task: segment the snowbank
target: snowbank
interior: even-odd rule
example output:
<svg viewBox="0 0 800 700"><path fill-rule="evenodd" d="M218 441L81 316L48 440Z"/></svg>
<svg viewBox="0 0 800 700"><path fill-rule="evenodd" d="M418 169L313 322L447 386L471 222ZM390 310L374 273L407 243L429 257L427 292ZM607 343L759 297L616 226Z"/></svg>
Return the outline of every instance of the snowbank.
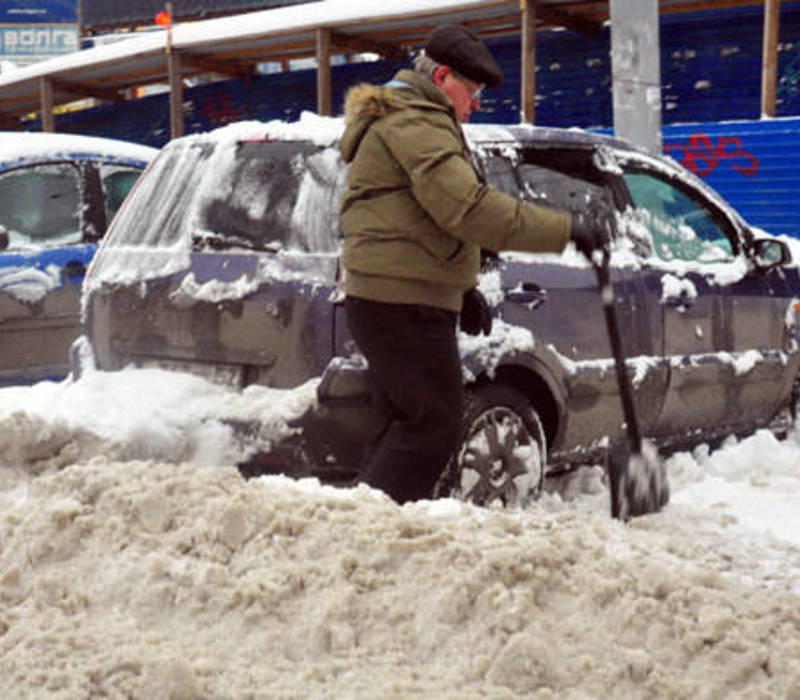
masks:
<svg viewBox="0 0 800 700"><path fill-rule="evenodd" d="M224 428L228 417L265 419L264 439L279 434L290 417L307 406L314 388L237 395L197 378L149 369L114 373L89 372L79 381L0 390L0 661L0 698L72 698L104 696L142 698L387 698L800 697L800 540L796 505L800 490L800 434L780 442L766 432L711 453L702 447L667 460L674 498L664 512L622 524L610 518L601 468L587 468L549 484L550 491L526 510L481 509L449 499L398 506L367 486L347 490L278 476L244 480L225 456L236 457L236 446Z"/></svg>
<svg viewBox="0 0 800 700"><path fill-rule="evenodd" d="M450 501L399 508L377 492L336 489L274 477L245 482L234 469L145 462L112 463L100 458L44 476L18 491L0 520L0 660L1 695L74 698L102 695L148 698L321 697L600 697L796 696L800 691L800 609L796 595L751 587L696 563L693 548L653 551L650 536L661 515L626 527L601 515L539 504L525 512L484 511Z"/></svg>

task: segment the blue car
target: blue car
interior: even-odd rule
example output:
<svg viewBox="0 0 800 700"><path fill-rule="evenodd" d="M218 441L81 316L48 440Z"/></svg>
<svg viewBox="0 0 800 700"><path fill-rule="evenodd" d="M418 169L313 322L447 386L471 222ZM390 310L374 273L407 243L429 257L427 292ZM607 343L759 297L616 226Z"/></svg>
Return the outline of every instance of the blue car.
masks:
<svg viewBox="0 0 800 700"><path fill-rule="evenodd" d="M243 389L253 384L287 389L318 379L318 403L299 422L295 438L253 459L249 469L315 475L334 481L349 478L358 466L371 417L364 365L344 317L338 212L347 174L336 147L337 128L302 124L249 126L174 140L161 153L120 212L91 267L85 285L86 330L97 368L158 367L198 373ZM753 229L712 189L673 160L644 153L621 141L581 131L515 126L476 125L466 130L478 166L487 180L515 197L580 213L594 199L616 211L610 271L623 348L633 382L635 407L643 434L665 451L764 428L785 431L800 402L800 275L790 252L796 243ZM626 432L595 270L571 246L561 255L487 254L480 286L494 309L495 321L491 336L460 336L467 402L463 435L439 491L478 501L526 502L541 489L544 476L585 462L596 463ZM258 439L259 426L236 426Z"/></svg>
<svg viewBox="0 0 800 700"><path fill-rule="evenodd" d="M0 386L63 378L69 370L69 348L80 332L80 290L85 272L108 225L140 174L157 153L155 149L121 141L63 134L0 132Z"/></svg>

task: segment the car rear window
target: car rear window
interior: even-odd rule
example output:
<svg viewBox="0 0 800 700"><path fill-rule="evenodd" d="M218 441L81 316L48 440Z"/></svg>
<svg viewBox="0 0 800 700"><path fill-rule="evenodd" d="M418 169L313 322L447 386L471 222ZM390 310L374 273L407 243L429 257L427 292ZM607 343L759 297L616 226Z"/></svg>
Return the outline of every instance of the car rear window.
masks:
<svg viewBox="0 0 800 700"><path fill-rule="evenodd" d="M339 204L346 180L346 172L337 150L297 141L277 142L261 141L227 142L186 141L175 143L156 160L116 219L110 244L167 247L184 242L196 249L237 248L263 250L291 249L318 252L334 251L337 245Z"/></svg>

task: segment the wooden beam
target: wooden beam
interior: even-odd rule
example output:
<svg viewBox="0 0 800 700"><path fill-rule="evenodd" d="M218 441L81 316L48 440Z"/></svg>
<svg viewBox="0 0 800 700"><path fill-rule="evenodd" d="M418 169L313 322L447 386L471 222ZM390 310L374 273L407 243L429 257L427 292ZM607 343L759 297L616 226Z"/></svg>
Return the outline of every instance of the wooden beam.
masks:
<svg viewBox="0 0 800 700"><path fill-rule="evenodd" d="M777 70L779 29L780 0L764 0L764 25L762 59L761 112L763 117L776 117Z"/></svg>
<svg viewBox="0 0 800 700"><path fill-rule="evenodd" d="M11 130L15 130L20 127L20 123L19 118L3 114L0 114L0 129Z"/></svg>
<svg viewBox="0 0 800 700"><path fill-rule="evenodd" d="M689 12L696 12L710 10L721 10L761 5L764 0L699 0L696 2L689 2L679 5L671 5L660 9L660 14L675 14Z"/></svg>
<svg viewBox="0 0 800 700"><path fill-rule="evenodd" d="M323 27L316 30L317 88L317 112L323 116L332 116L332 79L330 62L331 46L330 29Z"/></svg>
<svg viewBox="0 0 800 700"><path fill-rule="evenodd" d="M68 93L80 98L91 97L108 102L125 103L125 98L115 89L109 89L100 87L92 84L58 79L52 79L51 81L54 88L59 91Z"/></svg>
<svg viewBox="0 0 800 700"><path fill-rule="evenodd" d="M41 127L44 132L55 133L55 116L53 112L54 103L53 94L53 86L51 80L43 75L39 80Z"/></svg>
<svg viewBox="0 0 800 700"><path fill-rule="evenodd" d="M538 6L536 11L538 19L553 26L562 27L589 36L595 36L603 32L604 26L602 21L579 16L575 13L565 11L554 8L550 8L543 6Z"/></svg>
<svg viewBox="0 0 800 700"><path fill-rule="evenodd" d="M331 31L330 35L331 45L341 49L346 49L353 53L375 53L385 57L397 60L404 60L408 58L408 54L402 49L391 44L372 40L356 36L351 36Z"/></svg>
<svg viewBox="0 0 800 700"><path fill-rule="evenodd" d="M521 88L520 102L521 110L521 122L531 124L535 124L535 106L536 84L535 79L536 57L536 21L537 5L536 0L520 0L521 16L521 78L520 82Z"/></svg>
<svg viewBox="0 0 800 700"><path fill-rule="evenodd" d="M253 76L254 69L253 65L244 61L232 60L220 60L214 57L183 52L181 54L184 65L189 65L209 73L213 73L238 78L247 79Z"/></svg>
<svg viewBox="0 0 800 700"><path fill-rule="evenodd" d="M184 134L185 128L184 122L182 60L180 54L170 51L167 56L170 90L170 130L171 138L178 138Z"/></svg>
<svg viewBox="0 0 800 700"><path fill-rule="evenodd" d="M316 57L316 39L313 41L301 40L269 45L264 47L251 47L244 49L239 49L216 53L214 57L216 61L241 60L251 63L274 61L279 61L280 57L291 55L292 59L299 58Z"/></svg>

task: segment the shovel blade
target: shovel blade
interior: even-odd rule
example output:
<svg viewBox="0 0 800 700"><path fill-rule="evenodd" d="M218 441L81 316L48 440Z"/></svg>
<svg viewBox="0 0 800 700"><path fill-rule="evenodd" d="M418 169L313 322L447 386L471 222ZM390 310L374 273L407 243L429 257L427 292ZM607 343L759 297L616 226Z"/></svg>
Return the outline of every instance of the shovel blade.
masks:
<svg viewBox="0 0 800 700"><path fill-rule="evenodd" d="M639 451L631 451L627 443L618 444L609 453L608 466L611 500L611 517L626 521L631 518L660 511L669 502L669 486L665 466L652 443L643 439Z"/></svg>

